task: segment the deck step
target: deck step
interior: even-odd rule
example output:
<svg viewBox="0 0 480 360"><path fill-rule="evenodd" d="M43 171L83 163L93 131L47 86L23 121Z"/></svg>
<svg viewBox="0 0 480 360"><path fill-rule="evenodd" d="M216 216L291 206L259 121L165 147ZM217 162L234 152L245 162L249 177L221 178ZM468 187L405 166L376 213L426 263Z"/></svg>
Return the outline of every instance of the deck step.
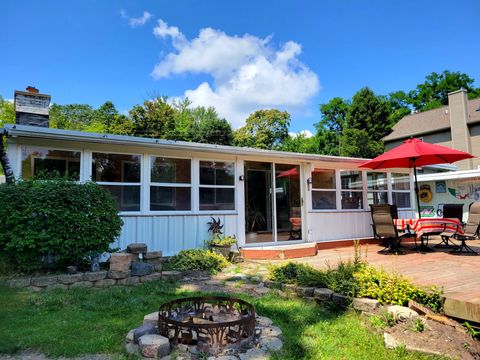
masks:
<svg viewBox="0 0 480 360"><path fill-rule="evenodd" d="M291 245L269 246L261 246L249 247L241 249L243 255L245 259L279 260L298 258L314 256L317 254L317 248L316 243L309 243L307 244L295 244Z"/></svg>

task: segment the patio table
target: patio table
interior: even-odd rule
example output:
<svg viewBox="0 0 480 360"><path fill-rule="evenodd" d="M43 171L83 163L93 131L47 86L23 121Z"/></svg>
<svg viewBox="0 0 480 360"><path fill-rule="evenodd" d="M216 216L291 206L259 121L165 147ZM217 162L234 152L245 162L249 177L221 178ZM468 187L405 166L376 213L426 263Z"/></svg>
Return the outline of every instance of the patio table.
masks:
<svg viewBox="0 0 480 360"><path fill-rule="evenodd" d="M439 234L443 232L463 234L463 229L462 224L458 219L452 218L432 218L410 219L394 219L395 226L400 230L412 230L415 234L417 239L420 239L421 244L415 248L417 250L432 251L434 250L428 247L428 235Z"/></svg>

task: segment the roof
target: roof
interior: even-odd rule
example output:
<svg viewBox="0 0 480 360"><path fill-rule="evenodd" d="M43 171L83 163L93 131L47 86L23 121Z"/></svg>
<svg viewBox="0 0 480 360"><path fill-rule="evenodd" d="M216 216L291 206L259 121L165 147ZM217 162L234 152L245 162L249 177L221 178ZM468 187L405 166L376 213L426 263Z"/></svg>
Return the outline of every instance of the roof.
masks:
<svg viewBox="0 0 480 360"><path fill-rule="evenodd" d="M267 156L273 158L293 159L305 161L317 161L337 163L346 163L354 165L358 165L370 159L366 159L313 154L298 153L251 148L220 145L168 140L140 137L94 133L41 127L13 124L5 124L4 128L7 132L8 136L70 141L95 143L138 146L154 148L160 148L176 150L192 151L252 156Z"/></svg>
<svg viewBox="0 0 480 360"><path fill-rule="evenodd" d="M406 116L399 121L393 128L393 132L382 139L385 141L397 140L429 133L445 130L450 128L450 122L448 110L448 106L443 106L443 107L423 112L415 113ZM480 121L480 111L476 111L480 108L480 98L467 101L468 113L467 124L472 124Z"/></svg>
<svg viewBox="0 0 480 360"><path fill-rule="evenodd" d="M465 170L459 171L445 172L430 174L426 174L418 175L418 181L421 182L433 181L442 180L452 180L465 179L476 178L480 177L480 169L475 169L471 170Z"/></svg>

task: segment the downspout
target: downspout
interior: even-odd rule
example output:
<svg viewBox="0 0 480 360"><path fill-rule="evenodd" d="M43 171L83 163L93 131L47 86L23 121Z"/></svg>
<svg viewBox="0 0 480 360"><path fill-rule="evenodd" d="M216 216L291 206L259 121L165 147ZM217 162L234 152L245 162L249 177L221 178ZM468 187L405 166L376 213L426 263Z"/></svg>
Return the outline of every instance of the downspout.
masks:
<svg viewBox="0 0 480 360"><path fill-rule="evenodd" d="M10 165L10 164L5 147L4 138L6 143L6 141L7 131L4 129L0 129L0 163L2 166L6 179L6 183L9 184L13 184L15 180L13 171Z"/></svg>

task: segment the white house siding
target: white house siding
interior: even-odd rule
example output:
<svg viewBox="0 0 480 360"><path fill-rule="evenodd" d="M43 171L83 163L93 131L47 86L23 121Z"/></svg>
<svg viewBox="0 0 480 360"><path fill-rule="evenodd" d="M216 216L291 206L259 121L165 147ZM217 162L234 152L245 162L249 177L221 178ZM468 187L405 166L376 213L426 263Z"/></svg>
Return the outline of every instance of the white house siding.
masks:
<svg viewBox="0 0 480 360"><path fill-rule="evenodd" d="M208 232L208 223L212 218L208 215L172 215L170 216L122 216L124 223L121 235L117 241L111 246L123 249L130 243L135 242L146 243L149 250L161 250L165 256L170 256L175 254L184 249L203 247L204 241L212 237ZM220 218L221 222L224 226L223 230L224 234L229 235L238 234L237 227L237 215L213 215L215 219Z"/></svg>

